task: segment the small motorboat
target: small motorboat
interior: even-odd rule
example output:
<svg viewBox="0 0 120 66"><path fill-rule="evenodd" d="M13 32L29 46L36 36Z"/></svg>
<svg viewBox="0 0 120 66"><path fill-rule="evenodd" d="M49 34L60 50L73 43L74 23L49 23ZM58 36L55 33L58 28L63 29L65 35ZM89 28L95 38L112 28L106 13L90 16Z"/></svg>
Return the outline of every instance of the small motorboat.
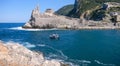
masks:
<svg viewBox="0 0 120 66"><path fill-rule="evenodd" d="M57 34L52 34L48 36L50 37L48 38L53 39L59 39L59 35Z"/></svg>

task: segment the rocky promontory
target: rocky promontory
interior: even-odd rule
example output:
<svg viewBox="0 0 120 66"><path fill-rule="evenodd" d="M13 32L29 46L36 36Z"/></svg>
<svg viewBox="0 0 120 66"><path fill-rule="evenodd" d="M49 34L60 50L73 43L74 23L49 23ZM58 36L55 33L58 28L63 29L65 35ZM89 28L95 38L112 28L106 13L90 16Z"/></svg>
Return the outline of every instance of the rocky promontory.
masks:
<svg viewBox="0 0 120 66"><path fill-rule="evenodd" d="M101 7L97 8L96 9L94 13L97 14L93 16L95 17L94 19L89 17L91 12L91 10L86 11L81 14L79 18L68 17L66 16L58 15L54 12L55 11L49 8L50 9L45 9L47 10L43 13L40 12L39 7L38 5L32 12L30 20L23 25L22 27L26 29L50 29L54 28L61 29L120 29L120 15L118 8L119 9L120 7L118 7L119 3L112 2L108 3L110 2L106 3L104 3ZM80 0L75 0L75 3L73 11L75 12L80 10L78 8L74 8L80 6ZM111 11L110 6L114 7L112 6L116 6L116 4L118 4L116 9L118 10L118 11L119 12L116 12L110 11L110 9ZM75 14L79 15L78 13ZM115 9L113 8L112 8L113 10Z"/></svg>
<svg viewBox="0 0 120 66"><path fill-rule="evenodd" d="M0 66L63 66L65 65L61 64L62 63L55 60L49 60L45 59L42 53L40 53L34 52L24 47L17 43L12 43L6 44L0 41Z"/></svg>
<svg viewBox="0 0 120 66"><path fill-rule="evenodd" d="M54 10L50 9L48 9L44 12L46 13L40 13L38 5L32 12L30 20L22 27L25 28L35 28L44 29L59 28L64 28L62 29L69 28L78 28L79 24L79 19L75 18L65 17L67 16L62 16L54 14Z"/></svg>

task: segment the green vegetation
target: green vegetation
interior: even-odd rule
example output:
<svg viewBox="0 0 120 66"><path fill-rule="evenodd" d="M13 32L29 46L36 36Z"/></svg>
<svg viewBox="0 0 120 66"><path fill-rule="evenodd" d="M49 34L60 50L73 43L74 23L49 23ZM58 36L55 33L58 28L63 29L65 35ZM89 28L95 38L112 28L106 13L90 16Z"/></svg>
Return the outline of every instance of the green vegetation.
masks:
<svg viewBox="0 0 120 66"><path fill-rule="evenodd" d="M108 11L108 12L112 12L110 11L115 12L120 11L120 7L111 7Z"/></svg>
<svg viewBox="0 0 120 66"><path fill-rule="evenodd" d="M97 3L96 4L95 0L81 0L81 4L80 2L81 6L81 8L77 8L80 10L77 12L79 14L78 17L83 13L87 11L88 10L90 10L97 9L95 8L101 5Z"/></svg>
<svg viewBox="0 0 120 66"><path fill-rule="evenodd" d="M73 11L74 5L70 4L72 5L67 5L61 8L57 11L54 13L61 15L67 16L72 9Z"/></svg>
<svg viewBox="0 0 120 66"><path fill-rule="evenodd" d="M71 9L68 8L68 6L66 8L64 6L63 9L62 9L60 11L59 10L57 12L60 12L58 14L66 15L70 17L75 17L75 18L79 18L84 13L89 10L91 13L90 13L91 18L93 18L96 17L97 15L102 13L102 16L106 12L99 10L101 6L103 5L103 3L105 3L105 2L117 2L120 3L120 0L78 0L75 4L77 3L77 5L74 6L74 9L71 8ZM119 10L119 8L116 9ZM111 10L114 10L114 9L111 9ZM100 13L99 11L101 11ZM96 11L97 13L95 13ZM64 8L65 8L65 9ZM67 10L66 10L67 9ZM72 10L71 10L72 9ZM71 10L71 11L70 10ZM69 13L68 13L69 12Z"/></svg>
<svg viewBox="0 0 120 66"><path fill-rule="evenodd" d="M81 17L79 16L88 10L95 11L93 10L99 9L102 5L103 3L108 2L120 2L120 0L81 0L81 1L77 3L82 4L80 6L82 7L78 7L79 11L78 9L77 14L80 14L78 15L73 15L79 17Z"/></svg>
<svg viewBox="0 0 120 66"><path fill-rule="evenodd" d="M99 9L94 11L89 15L91 15L90 19L92 20L96 20L97 21L101 20L105 17L106 13L106 10Z"/></svg>

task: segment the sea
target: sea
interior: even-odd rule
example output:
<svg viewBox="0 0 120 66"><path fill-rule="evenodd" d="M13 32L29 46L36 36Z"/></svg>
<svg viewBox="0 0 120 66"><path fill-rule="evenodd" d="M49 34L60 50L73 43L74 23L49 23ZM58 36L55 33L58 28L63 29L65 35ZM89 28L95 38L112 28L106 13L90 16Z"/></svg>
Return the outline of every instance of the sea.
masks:
<svg viewBox="0 0 120 66"><path fill-rule="evenodd" d="M24 25L24 23L0 23L0 40L4 41L6 44L11 43L18 43L29 49L33 51L40 52L41 52L44 54L45 58L49 60L54 59L58 61L60 61L70 65L71 66L120 66L120 31L119 29L105 30L69 30L51 29L24 29L20 27ZM61 39L55 40L51 39L50 40L49 35L53 34L55 33L59 34L60 38Z"/></svg>

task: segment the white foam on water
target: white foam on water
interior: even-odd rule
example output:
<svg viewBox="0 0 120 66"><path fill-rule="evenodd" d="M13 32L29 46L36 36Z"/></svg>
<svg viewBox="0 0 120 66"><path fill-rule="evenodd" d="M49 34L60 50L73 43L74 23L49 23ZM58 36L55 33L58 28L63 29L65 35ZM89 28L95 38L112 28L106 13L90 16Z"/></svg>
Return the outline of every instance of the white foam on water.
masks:
<svg viewBox="0 0 120 66"><path fill-rule="evenodd" d="M86 63L90 64L92 62L90 61L84 60L80 60L78 61L82 63Z"/></svg>
<svg viewBox="0 0 120 66"><path fill-rule="evenodd" d="M36 45L28 43L29 42L25 42L23 43L22 44L22 45L28 48L32 48L36 47Z"/></svg>
<svg viewBox="0 0 120 66"><path fill-rule="evenodd" d="M21 27L11 27L13 28L8 28L11 29L20 30L24 29Z"/></svg>
<svg viewBox="0 0 120 66"><path fill-rule="evenodd" d="M56 51L57 53L59 53L59 56L61 56L61 58L63 57L65 59L69 58L66 55L64 55L64 53L61 50L59 50L52 47L44 44L38 44L37 46L40 46L40 47L46 47L53 50L53 51ZM54 57L54 56L56 57L56 55L53 54L53 55L50 54L50 57ZM57 56L58 56L58 55Z"/></svg>
<svg viewBox="0 0 120 66"><path fill-rule="evenodd" d="M45 58L49 59L58 58L58 55L56 54L50 53L49 52L48 57Z"/></svg>
<svg viewBox="0 0 120 66"><path fill-rule="evenodd" d="M72 62L74 62L84 64L82 63L86 64L90 64L92 62L87 60L82 60L72 59L68 59Z"/></svg>
<svg viewBox="0 0 120 66"><path fill-rule="evenodd" d="M49 53L47 57L45 58L48 59L54 59L61 62L68 64L71 66L79 66L79 64L81 64L87 66L89 66L87 65L91 63L91 61L83 60L70 59L60 50L54 48L48 45L42 44L38 44L37 46L43 47L47 47L49 49L53 49L51 50L58 52L56 53ZM76 64L76 62L77 62L77 63Z"/></svg>
<svg viewBox="0 0 120 66"><path fill-rule="evenodd" d="M64 62L65 64L69 64L71 66L80 66L71 62Z"/></svg>
<svg viewBox="0 0 120 66"><path fill-rule="evenodd" d="M3 43L7 44L20 44L20 43L12 41L8 41Z"/></svg>
<svg viewBox="0 0 120 66"><path fill-rule="evenodd" d="M61 50L57 50L61 55L62 56L63 56L66 61L68 58Z"/></svg>
<svg viewBox="0 0 120 66"><path fill-rule="evenodd" d="M27 48L32 48L37 46L32 44L31 44L27 42L22 43L20 42L8 41L9 42L5 42L5 44L19 44Z"/></svg>
<svg viewBox="0 0 120 66"><path fill-rule="evenodd" d="M64 60L59 59L55 59L48 57L44 57L47 59L51 60L55 60L64 64L68 64L70 66L80 66L71 62L67 62ZM57 55L53 54L51 54L52 57L52 55L57 57Z"/></svg>
<svg viewBox="0 0 120 66"><path fill-rule="evenodd" d="M42 44L38 44L37 46L43 47L47 47L47 48L52 50L56 52L57 53L49 53L47 57L44 57L49 60L53 59L58 61L61 62L66 63L64 64L69 64L71 66L80 66L71 62L66 62L65 60L69 59L68 58L62 51L54 48L48 45Z"/></svg>
<svg viewBox="0 0 120 66"><path fill-rule="evenodd" d="M106 64L101 62L97 60L94 60L94 62L96 62L98 64L106 66L115 66L115 64Z"/></svg>
<svg viewBox="0 0 120 66"><path fill-rule="evenodd" d="M37 46L43 47L47 46L44 44L38 44Z"/></svg>
<svg viewBox="0 0 120 66"><path fill-rule="evenodd" d="M81 66L79 64L75 64L71 62L67 62L65 61L61 63L68 64L70 66Z"/></svg>
<svg viewBox="0 0 120 66"><path fill-rule="evenodd" d="M50 46L46 45L46 47L47 47L54 50L55 51L59 53L60 54L56 54L50 53L48 57L45 58L50 59L56 58L56 60L57 60L64 63L69 64L71 66L80 66L81 63L83 66L85 66L83 65L88 66L91 62L92 61L82 60L70 59L60 50L54 48ZM58 60L58 58L59 58L59 59Z"/></svg>
<svg viewBox="0 0 120 66"><path fill-rule="evenodd" d="M62 58L64 58L64 60L68 59L68 58L62 51L49 46L48 47L59 53L58 57L59 56Z"/></svg>
<svg viewBox="0 0 120 66"><path fill-rule="evenodd" d="M61 30L56 28L50 29L29 29L31 28L27 29L20 27L14 27L12 28L8 28L13 30L17 30L30 31L40 31L53 30Z"/></svg>
<svg viewBox="0 0 120 66"><path fill-rule="evenodd" d="M68 64L69 66L80 66L71 62L66 62L67 61L61 60L61 59L52 59L52 60L55 60L64 64ZM51 60L51 59L50 59Z"/></svg>

